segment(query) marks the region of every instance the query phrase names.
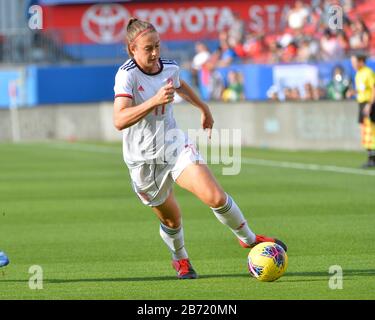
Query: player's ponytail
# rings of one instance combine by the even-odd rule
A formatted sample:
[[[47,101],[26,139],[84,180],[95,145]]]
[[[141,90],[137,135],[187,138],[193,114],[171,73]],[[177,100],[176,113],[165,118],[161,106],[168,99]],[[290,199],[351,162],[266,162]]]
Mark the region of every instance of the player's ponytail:
[[[126,45],[127,51],[130,57],[134,57],[133,56],[129,47],[134,44],[135,44],[136,40],[142,35],[148,32],[157,32],[155,28],[151,23],[144,21],[138,19],[134,17],[133,17],[129,19],[126,29]]]

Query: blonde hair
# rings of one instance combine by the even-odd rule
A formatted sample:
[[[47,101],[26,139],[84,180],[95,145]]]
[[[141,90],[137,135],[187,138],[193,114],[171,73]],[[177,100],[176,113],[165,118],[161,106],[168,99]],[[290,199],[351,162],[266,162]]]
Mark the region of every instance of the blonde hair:
[[[129,47],[134,44],[136,39],[140,36],[148,32],[157,32],[155,28],[151,23],[137,19],[138,18],[130,18],[127,25],[126,30],[126,48],[128,53],[130,57],[134,57],[133,56]]]

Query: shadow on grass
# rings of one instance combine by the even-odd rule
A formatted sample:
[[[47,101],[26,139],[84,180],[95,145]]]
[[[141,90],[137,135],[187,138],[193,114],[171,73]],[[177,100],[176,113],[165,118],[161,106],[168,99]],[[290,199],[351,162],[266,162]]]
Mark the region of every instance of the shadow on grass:
[[[135,277],[113,278],[99,278],[77,279],[45,279],[44,283],[58,284],[63,283],[67,283],[90,282],[134,282],[157,281],[172,281],[170,280],[176,281],[176,276],[151,276],[149,277]],[[203,275],[199,275],[199,279],[220,278],[249,278],[249,274],[221,274]],[[29,281],[27,280],[20,280],[2,279],[0,276],[0,282],[17,283],[24,283]]]
[[[135,282],[158,281],[175,281],[177,276],[151,276],[149,277],[130,277],[108,278],[98,278],[76,279],[45,279],[43,283],[55,284],[88,282]],[[287,272],[283,282],[310,281],[326,281],[330,275],[328,271],[306,272]],[[239,274],[204,274],[199,276],[199,279],[210,279],[214,278],[218,279],[223,278],[250,278],[249,273],[243,273]],[[375,276],[375,270],[371,269],[363,270],[350,270],[343,269],[343,276]],[[7,279],[0,276],[0,283],[27,283],[29,280],[17,280]],[[314,279],[314,277],[324,277],[324,279]],[[298,277],[311,278],[309,279],[298,279]],[[295,278],[297,279],[288,279],[289,277]]]

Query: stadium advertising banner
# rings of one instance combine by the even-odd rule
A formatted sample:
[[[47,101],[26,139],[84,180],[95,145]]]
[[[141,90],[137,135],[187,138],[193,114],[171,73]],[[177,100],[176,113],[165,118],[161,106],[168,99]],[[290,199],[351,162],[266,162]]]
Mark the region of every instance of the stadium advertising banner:
[[[294,2],[293,0],[272,0],[265,2],[261,0],[247,1],[238,1],[234,2],[218,0],[219,1],[178,1],[172,3],[146,2],[106,4],[107,3],[91,4],[59,5],[53,6],[43,5],[44,30],[56,30],[65,44],[111,44],[123,42],[126,23],[131,16],[135,16],[153,23],[161,35],[163,40],[171,41],[182,40],[216,39],[219,31],[229,27],[233,23],[236,14],[247,22],[246,29],[253,31],[274,32],[281,29],[285,22],[285,15]]]
[[[74,4],[91,3],[89,4],[98,3],[102,3],[123,2],[166,2],[170,1],[172,2],[176,0],[155,0],[157,1],[149,0],[118,0],[114,1],[110,0],[35,0],[41,5],[47,5]],[[29,0],[32,1],[34,0]]]

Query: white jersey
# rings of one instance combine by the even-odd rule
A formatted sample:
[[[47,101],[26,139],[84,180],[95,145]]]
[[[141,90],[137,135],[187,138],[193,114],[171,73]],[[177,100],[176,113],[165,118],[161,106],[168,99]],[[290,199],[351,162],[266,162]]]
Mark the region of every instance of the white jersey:
[[[157,107],[145,117],[133,125],[123,130],[123,150],[124,160],[129,168],[134,168],[151,161],[159,161],[159,163],[167,163],[168,157],[166,153],[168,146],[174,143],[173,138],[168,140],[165,135],[171,130],[177,129],[177,125],[173,115],[172,103]],[[133,59],[128,59],[118,70],[115,80],[114,92],[116,97],[130,97],[133,101],[133,106],[139,105],[154,96],[160,88],[171,82],[175,88],[180,88],[179,71],[179,67],[173,60],[163,59],[159,60],[160,66],[160,70],[154,74],[147,73],[139,67]],[[185,135],[183,143],[188,143]]]

